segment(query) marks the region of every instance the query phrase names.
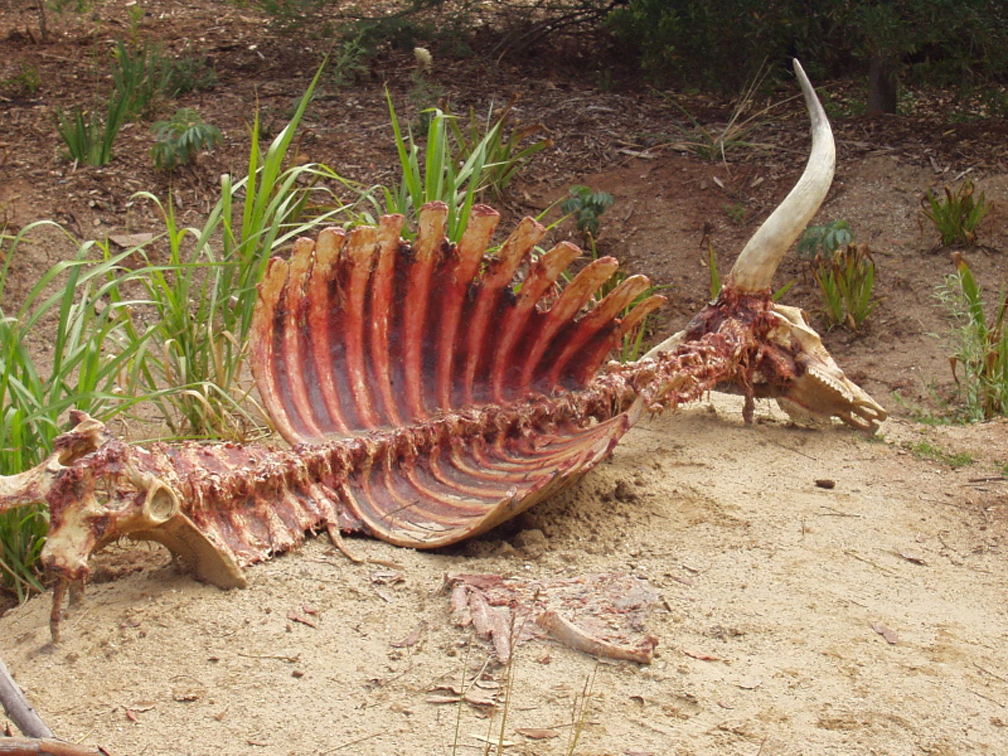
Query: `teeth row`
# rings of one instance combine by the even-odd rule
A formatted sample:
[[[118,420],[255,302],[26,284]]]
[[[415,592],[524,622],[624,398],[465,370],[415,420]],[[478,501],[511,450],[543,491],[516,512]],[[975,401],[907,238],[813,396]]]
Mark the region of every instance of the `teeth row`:
[[[816,366],[811,365],[807,367],[806,372],[822,384],[833,391],[841,397],[845,403],[849,404],[854,403],[855,398],[853,393],[845,383],[828,374]]]

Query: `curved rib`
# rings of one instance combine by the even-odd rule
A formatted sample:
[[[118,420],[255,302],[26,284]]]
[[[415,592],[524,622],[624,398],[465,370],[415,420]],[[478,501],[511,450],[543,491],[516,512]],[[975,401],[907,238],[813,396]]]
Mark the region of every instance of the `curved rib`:
[[[812,131],[812,149],[804,173],[792,190],[750,239],[737,260],[726,283],[744,292],[755,292],[769,287],[776,270],[787,251],[815,214],[826,196],[833,178],[836,154],[832,133],[826,114],[800,64],[795,58],[794,66],[811,119]]]

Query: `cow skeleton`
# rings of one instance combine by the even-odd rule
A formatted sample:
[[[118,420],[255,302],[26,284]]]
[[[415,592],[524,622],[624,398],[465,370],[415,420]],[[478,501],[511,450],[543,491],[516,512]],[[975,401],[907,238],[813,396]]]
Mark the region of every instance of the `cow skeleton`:
[[[84,583],[91,553],[122,536],[162,542],[202,580],[227,588],[245,585],[242,567],[296,547],[307,534],[326,529],[333,538],[354,531],[418,549],[440,547],[484,532],[570,485],[607,456],[642,413],[682,405],[719,386],[744,393],[746,421],[751,421],[755,397],[772,397],[796,417],[832,418],[865,430],[886,417],[886,411],[844,376],[798,310],[771,302],[770,280],[787,249],[816,212],[831,182],[836,154],[828,121],[804,73],[795,63],[814,129],[811,156],[799,183],[747,244],[718,296],[683,330],[631,365],[603,364],[610,349],[664,299],[653,295],[621,318],[620,313],[649,286],[644,276],[631,276],[586,313],[585,306],[618,266],[607,256],[587,265],[558,296],[555,283],[580,251],[564,242],[536,259],[532,250],[546,231],[532,219],[524,219],[493,257],[485,254],[499,214],[477,205],[457,246],[445,239],[446,206],[432,202],[421,210],[416,244],[401,240],[402,217],[386,216],[374,227],[323,230],[316,240],[299,239],[289,259],[270,260],[249,340],[255,380],[275,427],[291,447],[220,444],[129,445],[109,435],[102,423],[76,411],[73,428],[56,439],[54,453],[35,469],[0,479],[0,509],[42,501],[49,507],[50,527],[41,562],[56,579],[51,627],[56,638],[65,588]]]

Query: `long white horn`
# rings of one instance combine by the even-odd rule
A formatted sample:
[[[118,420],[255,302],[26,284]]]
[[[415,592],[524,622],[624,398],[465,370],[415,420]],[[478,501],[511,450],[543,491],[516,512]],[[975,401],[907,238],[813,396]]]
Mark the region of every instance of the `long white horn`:
[[[769,287],[776,270],[787,251],[818,210],[830,187],[834,173],[836,154],[831,128],[826,115],[800,63],[795,58],[794,66],[811,119],[812,133],[812,149],[804,173],[791,191],[751,238],[739,256],[727,281],[738,290],[753,292]]]

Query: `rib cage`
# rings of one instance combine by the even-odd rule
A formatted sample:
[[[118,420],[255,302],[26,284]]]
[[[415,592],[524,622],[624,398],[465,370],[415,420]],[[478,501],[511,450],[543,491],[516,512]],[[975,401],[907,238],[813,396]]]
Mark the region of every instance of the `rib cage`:
[[[633,422],[625,406],[606,405],[605,412],[576,415],[524,401],[584,387],[623,334],[665,300],[651,296],[621,320],[619,315],[649,284],[645,276],[630,276],[586,314],[585,305],[618,268],[614,258],[603,257],[587,265],[554,300],[548,300],[559,278],[580,252],[565,242],[533,261],[533,248],[546,230],[527,217],[492,258],[484,255],[500,215],[489,207],[474,206],[467,230],[457,246],[445,240],[446,205],[432,202],[422,208],[416,245],[401,241],[402,216],[385,216],[377,228],[323,230],[317,241],[299,240],[289,260],[272,259],[263,282],[251,338],[253,371],[267,409],[279,432],[290,444],[315,445],[367,434],[382,445],[390,432],[392,453],[368,454],[335,491],[350,519],[368,532],[396,544],[423,547],[441,546],[489,529],[567,485],[603,459]],[[473,422],[472,411],[483,418],[463,431],[457,422]],[[467,421],[453,419],[465,407],[471,415]],[[528,272],[516,286],[516,273],[526,265]]]
[[[265,277],[251,336],[254,374],[267,409],[279,432],[289,443],[317,443],[326,439],[418,423],[462,407],[506,403],[529,395],[583,387],[621,337],[664,299],[652,296],[621,321],[620,312],[650,284],[644,276],[629,277],[586,315],[581,312],[591,297],[616,271],[617,261],[606,256],[587,265],[549,306],[544,303],[557,280],[580,252],[573,244],[561,243],[537,260],[531,260],[533,248],[546,232],[541,225],[526,217],[493,258],[483,258],[499,216],[491,207],[475,206],[466,232],[457,247],[448,243],[444,235],[447,206],[431,202],[421,210],[417,244],[412,247],[401,240],[402,216],[385,216],[377,228],[361,227],[346,234],[340,229],[323,230],[316,242],[306,239],[298,241],[289,261],[272,259]],[[517,293],[513,284],[517,271],[526,264],[529,269]]]

